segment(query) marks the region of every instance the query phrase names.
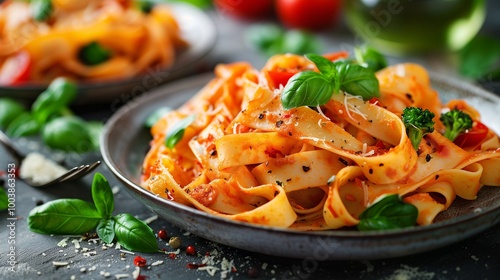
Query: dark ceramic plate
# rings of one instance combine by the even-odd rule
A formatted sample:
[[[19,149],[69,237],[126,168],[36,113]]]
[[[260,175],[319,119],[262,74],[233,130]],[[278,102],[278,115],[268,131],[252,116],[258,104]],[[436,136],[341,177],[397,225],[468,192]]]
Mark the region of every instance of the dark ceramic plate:
[[[173,66],[163,69],[162,68],[150,67],[145,73],[135,77],[124,80],[90,83],[82,83],[78,85],[78,95],[73,104],[115,103],[116,107],[141,94],[162,84],[195,72],[199,66],[205,63],[205,59],[215,44],[217,35],[217,31],[214,23],[208,15],[194,6],[180,3],[172,3],[170,5],[181,29],[182,37],[189,43],[189,47],[181,51],[176,55],[176,59]],[[0,97],[9,97],[29,102],[34,100],[47,87],[40,85],[19,85],[21,86],[11,87],[0,86]]]
[[[166,85],[147,95],[141,96],[120,109],[107,123],[101,139],[101,150],[104,160],[110,169],[132,195],[160,217],[185,230],[207,239],[237,248],[277,256],[300,258],[313,258],[317,260],[350,260],[388,258],[413,254],[434,249],[457,242],[480,232],[500,222],[500,188],[484,186],[475,201],[468,201],[457,198],[449,210],[439,216],[433,225],[405,229],[375,232],[360,232],[352,230],[342,230],[315,232],[304,232],[260,226],[225,219],[158,197],[138,186],[141,164],[151,138],[148,130],[143,127],[144,120],[158,107],[167,105],[175,109],[207,83],[214,76],[210,74],[189,78]],[[500,111],[500,98],[475,86],[451,78],[433,75],[433,85],[445,100],[452,98],[465,99],[480,110],[483,115],[484,122],[491,126],[496,132],[500,132],[500,124],[496,117]]]

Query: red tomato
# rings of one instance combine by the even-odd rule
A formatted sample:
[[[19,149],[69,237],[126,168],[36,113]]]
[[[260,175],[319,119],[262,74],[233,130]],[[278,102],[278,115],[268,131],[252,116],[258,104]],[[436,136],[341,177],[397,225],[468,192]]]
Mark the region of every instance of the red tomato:
[[[349,57],[349,52],[347,51],[338,51],[336,52],[335,52],[323,54],[324,57],[332,61],[335,61],[340,59],[344,59]]]
[[[453,142],[457,145],[464,148],[467,147],[472,147],[478,145],[487,136],[489,129],[489,128],[480,122],[478,121],[474,121],[473,126],[472,128],[464,133],[459,134],[455,139]]]
[[[281,70],[268,71],[269,76],[271,80],[273,83],[273,88],[276,89],[280,87],[280,85],[281,85],[285,86],[288,82],[289,79],[297,73],[298,73],[298,70],[293,70],[289,69],[291,70],[287,70],[279,71]]]
[[[29,53],[25,51],[21,51],[14,56],[7,58],[1,67],[0,72],[0,84],[5,85],[14,85],[19,84],[25,82],[29,80],[31,65],[31,57]]]
[[[214,4],[218,9],[219,12],[223,15],[227,14],[236,17],[244,19],[253,19],[262,18],[266,16],[270,15],[273,10],[273,0],[213,0]]]
[[[341,0],[276,0],[276,11],[281,22],[288,27],[312,30],[318,30],[327,28],[339,18],[341,6]]]

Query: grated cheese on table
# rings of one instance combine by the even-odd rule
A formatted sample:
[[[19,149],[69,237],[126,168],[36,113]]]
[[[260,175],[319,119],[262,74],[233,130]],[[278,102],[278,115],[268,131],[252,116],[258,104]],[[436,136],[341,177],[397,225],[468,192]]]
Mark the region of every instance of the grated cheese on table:
[[[21,178],[25,179],[29,179],[37,183],[46,183],[51,181],[57,178],[67,172],[68,170],[52,161],[53,160],[48,159],[41,154],[36,152],[33,152],[28,154],[22,162],[20,167],[19,174]]]
[[[67,246],[67,242],[69,238],[65,237],[67,238],[64,238],[57,243],[57,246],[60,247],[65,247]]]

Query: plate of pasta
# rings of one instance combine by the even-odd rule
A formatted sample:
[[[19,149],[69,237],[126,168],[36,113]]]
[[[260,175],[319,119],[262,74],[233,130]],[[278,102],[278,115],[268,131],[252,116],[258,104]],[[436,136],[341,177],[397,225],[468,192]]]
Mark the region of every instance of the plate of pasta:
[[[201,10],[193,6],[181,3],[151,4],[156,2],[128,0],[124,1],[88,1],[5,1],[0,7],[0,16],[2,39],[0,43],[0,95],[13,98],[33,101],[53,79],[63,76],[78,83],[79,95],[75,103],[96,103],[117,100],[124,103],[133,98],[164,83],[195,72],[203,64],[215,43],[217,33],[215,25],[209,16]],[[47,2],[50,6],[38,5],[37,2]]]
[[[162,218],[183,229],[207,239],[237,248],[277,256],[324,260],[375,259],[409,255],[441,247],[467,238],[500,222],[500,141],[498,136],[500,124],[494,120],[500,106],[500,97],[471,84],[427,71],[421,65],[406,63],[389,66],[375,73],[380,94],[375,98],[364,99],[340,89],[319,106],[288,106],[284,97],[297,74],[303,72],[321,72],[325,67],[316,65],[304,57],[286,54],[271,57],[261,70],[245,62],[217,65],[214,73],[193,77],[173,83],[137,100],[111,117],[101,138],[101,152],[108,167],[134,197]],[[415,145],[404,116],[407,108],[418,108],[433,113],[433,130],[421,135],[421,141]],[[444,113],[459,111],[470,117],[473,124],[452,141],[446,131]],[[166,106],[170,107],[149,129],[144,124],[151,114]]]

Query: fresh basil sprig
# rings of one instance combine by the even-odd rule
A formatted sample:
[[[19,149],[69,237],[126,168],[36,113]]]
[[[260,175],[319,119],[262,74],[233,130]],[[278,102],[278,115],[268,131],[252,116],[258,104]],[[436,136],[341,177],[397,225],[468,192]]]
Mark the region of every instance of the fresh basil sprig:
[[[32,231],[43,234],[66,234],[70,235],[77,234],[83,234],[94,229],[102,218],[96,208],[92,203],[78,199],[57,199],[34,208],[30,213],[28,219],[28,226]]]
[[[115,224],[114,229],[117,241],[128,249],[133,251],[156,252],[158,251],[158,245],[153,231],[147,224],[142,221],[137,219],[129,214],[120,214],[115,217]]]
[[[115,238],[115,219],[111,218],[109,219],[102,219],[97,226],[96,231],[96,232],[101,239],[102,240],[107,244],[112,243]],[[130,249],[132,248],[127,248]]]
[[[109,219],[111,217],[114,210],[114,199],[113,194],[108,181],[102,174],[96,173],[93,179],[92,186],[92,197],[95,205],[98,211],[100,216],[105,219]]]
[[[96,173],[93,180],[92,187],[92,196],[94,204],[78,199],[60,199],[52,201],[36,207],[32,209],[28,217],[28,226],[31,231],[43,234],[58,234],[62,235],[83,234],[95,229],[98,235],[104,242],[109,243],[116,239],[122,246],[129,250],[144,252],[158,252],[158,245],[153,230],[145,223],[129,214],[120,214],[113,217],[114,203],[113,195],[109,183],[102,174]]]
[[[360,221],[357,227],[360,231],[381,230],[401,228],[410,227],[415,225],[418,215],[418,209],[413,205],[404,202],[399,195],[395,194],[393,195],[389,195],[364,210],[359,217]]]
[[[16,100],[5,98],[0,98],[0,129],[5,130],[6,134],[14,138],[19,137],[41,134],[44,144],[50,148],[70,152],[82,153],[99,149],[99,138],[103,128],[103,123],[100,121],[85,121],[75,116],[69,107],[71,102],[77,97],[77,85],[65,78],[60,77],[55,79],[49,84],[48,88],[39,95],[33,103],[30,110],[23,104]]]
[[[187,117],[186,117],[180,121],[170,128],[166,135],[165,144],[168,148],[173,149],[177,143],[181,140],[184,135],[185,129],[196,119],[196,115],[191,115]]]
[[[378,81],[373,70],[369,69],[350,61],[344,60],[333,62],[317,54],[306,54],[305,57],[313,62],[317,67],[320,72],[306,71],[298,73],[290,78],[281,95],[281,99],[284,109],[289,109],[302,106],[320,106],[326,104],[331,98],[334,93],[338,93],[340,89],[350,94],[360,96],[366,100],[380,95]]]
[[[379,97],[379,84],[378,80],[375,75],[374,71],[370,69],[357,64],[352,64],[341,61],[336,63],[335,64],[337,72],[339,77],[340,87],[343,91],[351,94],[361,96],[364,100],[368,100],[374,97]]]

